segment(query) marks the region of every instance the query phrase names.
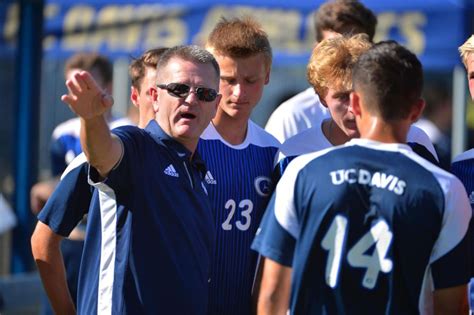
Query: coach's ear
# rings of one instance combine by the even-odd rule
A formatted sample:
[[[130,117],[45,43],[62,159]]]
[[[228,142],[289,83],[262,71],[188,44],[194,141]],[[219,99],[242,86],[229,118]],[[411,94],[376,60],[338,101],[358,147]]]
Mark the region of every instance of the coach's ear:
[[[149,92],[151,97],[153,101],[152,104],[153,104],[153,108],[155,113],[158,112],[159,94],[157,89],[155,88],[150,88],[150,90]]]
[[[417,121],[421,116],[424,110],[426,104],[424,100],[420,98],[415,103],[411,108],[411,111],[409,117],[411,122],[413,123]]]
[[[353,91],[350,94],[350,103],[349,103],[351,111],[353,112],[355,116],[359,116],[359,118],[362,114],[361,110],[361,106],[360,101],[361,101],[360,96],[357,92]]]

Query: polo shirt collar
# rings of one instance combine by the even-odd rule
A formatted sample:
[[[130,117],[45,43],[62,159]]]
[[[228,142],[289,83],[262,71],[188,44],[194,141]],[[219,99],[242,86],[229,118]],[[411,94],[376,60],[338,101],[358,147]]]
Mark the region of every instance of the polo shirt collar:
[[[167,147],[171,149],[175,152],[179,159],[185,161],[189,161],[191,153],[184,145],[174,139],[164,131],[158,123],[153,118],[146,127],[145,130],[148,131],[155,141],[163,143]],[[206,167],[204,162],[196,150],[193,155],[191,161],[204,176],[207,171]]]

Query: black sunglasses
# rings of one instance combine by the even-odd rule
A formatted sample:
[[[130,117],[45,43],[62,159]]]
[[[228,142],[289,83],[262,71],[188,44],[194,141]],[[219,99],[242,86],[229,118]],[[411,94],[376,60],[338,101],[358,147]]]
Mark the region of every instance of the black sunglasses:
[[[166,89],[169,95],[179,98],[186,98],[190,93],[195,93],[199,100],[203,101],[208,102],[214,101],[218,95],[217,91],[213,89],[209,88],[197,87],[194,92],[192,91],[190,86],[180,83],[171,83],[167,84],[157,84],[157,88]]]

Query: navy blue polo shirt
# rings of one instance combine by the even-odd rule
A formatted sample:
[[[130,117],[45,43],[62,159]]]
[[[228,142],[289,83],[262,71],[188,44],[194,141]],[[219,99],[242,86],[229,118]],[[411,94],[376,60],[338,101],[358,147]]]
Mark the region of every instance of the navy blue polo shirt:
[[[167,135],[154,120],[144,130],[129,126],[118,128],[113,131],[123,142],[124,153],[120,162],[103,182],[93,182],[98,173],[91,167],[88,180],[96,187],[89,212],[87,231],[79,279],[78,314],[205,314],[207,310],[209,267],[215,237],[211,208],[203,181],[206,168],[196,152],[190,161],[191,154],[184,146]]]

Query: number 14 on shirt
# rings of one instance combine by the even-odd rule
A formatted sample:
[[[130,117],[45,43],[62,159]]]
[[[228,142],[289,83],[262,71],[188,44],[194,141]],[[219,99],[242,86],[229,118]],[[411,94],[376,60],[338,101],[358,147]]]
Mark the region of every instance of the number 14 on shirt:
[[[380,220],[370,228],[370,229],[349,251],[347,255],[347,260],[352,267],[359,268],[366,268],[366,272],[362,281],[362,285],[368,289],[373,289],[376,284],[378,276],[380,272],[388,273],[392,270],[393,264],[391,260],[385,257],[392,241],[393,235],[388,225],[384,220]],[[325,274],[326,283],[332,288],[336,287],[338,278],[344,245],[346,238],[348,220],[343,216],[337,215],[332,222],[330,227],[323,239],[321,243],[321,247],[329,252],[328,255]],[[375,248],[371,256],[364,253],[375,244]]]

